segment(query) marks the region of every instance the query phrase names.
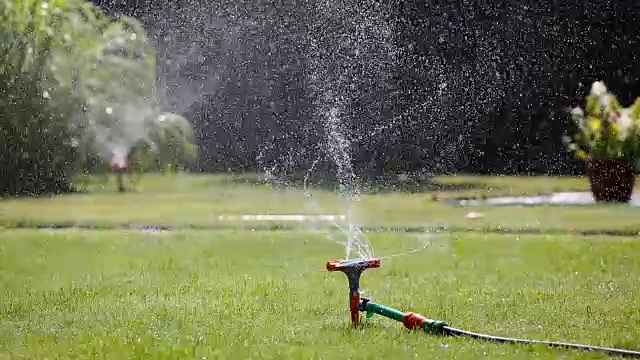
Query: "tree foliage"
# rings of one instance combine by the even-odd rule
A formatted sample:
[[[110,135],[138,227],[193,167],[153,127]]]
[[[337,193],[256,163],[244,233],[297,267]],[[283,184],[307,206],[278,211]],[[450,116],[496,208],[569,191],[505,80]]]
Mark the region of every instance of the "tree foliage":
[[[24,194],[68,191],[70,187],[69,170],[76,156],[74,152],[65,141],[70,136],[65,122],[69,112],[62,104],[50,100],[57,83],[51,68],[50,53],[55,44],[55,22],[47,22],[47,16],[51,15],[38,3],[3,0],[0,17],[0,194]]]
[[[171,113],[163,113],[155,119],[149,135],[149,141],[140,142],[134,146],[130,154],[130,158],[135,171],[140,172],[159,172],[163,173],[183,171],[196,160],[198,153],[194,140],[194,133],[190,122],[185,118],[179,115]]]
[[[170,130],[158,121],[161,112],[156,84],[155,51],[148,40],[145,31],[137,21],[128,17],[112,18],[90,3],[83,0],[0,0],[0,194],[32,194],[71,191],[73,177],[82,172],[100,172],[105,170],[105,160],[117,151],[128,152],[135,146],[145,143],[146,147],[162,154],[163,164],[170,151],[163,148],[171,144],[173,152],[170,162],[189,157],[182,152],[191,153],[195,151],[191,142],[185,140],[193,135],[183,129],[189,128],[187,119],[168,121],[181,132]]]

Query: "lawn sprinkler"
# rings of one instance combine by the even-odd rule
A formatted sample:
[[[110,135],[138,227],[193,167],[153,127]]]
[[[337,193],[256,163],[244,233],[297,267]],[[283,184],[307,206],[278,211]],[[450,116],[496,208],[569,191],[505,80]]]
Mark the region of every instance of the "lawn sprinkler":
[[[429,319],[419,314],[411,312],[406,313],[371,301],[366,298],[361,298],[359,292],[360,278],[365,269],[380,267],[381,261],[377,258],[366,258],[355,260],[333,260],[327,262],[326,268],[329,272],[340,271],[346,273],[349,284],[349,293],[351,322],[354,327],[360,324],[359,312],[366,312],[366,317],[369,318],[376,314],[401,322],[407,329],[421,329],[428,333],[439,335],[454,336],[464,336],[482,340],[515,344],[539,344],[549,346],[607,353],[611,355],[640,358],[640,351],[558,342],[511,338],[495,336],[472,332],[448,326],[444,321]]]
[[[367,258],[366,259],[348,260],[332,260],[327,262],[326,268],[329,272],[340,271],[346,274],[349,284],[349,297],[351,321],[353,326],[358,326],[359,323],[360,297],[359,289],[360,285],[360,277],[365,270],[369,268],[379,268],[381,263],[379,258]]]

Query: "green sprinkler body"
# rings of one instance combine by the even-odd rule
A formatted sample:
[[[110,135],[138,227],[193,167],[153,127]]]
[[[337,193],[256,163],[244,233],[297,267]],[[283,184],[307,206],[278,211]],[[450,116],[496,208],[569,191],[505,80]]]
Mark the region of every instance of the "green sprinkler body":
[[[413,329],[420,328],[427,332],[437,334],[444,334],[444,327],[448,325],[442,321],[429,319],[419,314],[411,312],[405,313],[395,309],[379,304],[370,301],[369,299],[363,298],[360,303],[359,310],[366,312],[369,319],[374,314],[378,314],[383,316],[403,323],[404,326],[409,329]]]

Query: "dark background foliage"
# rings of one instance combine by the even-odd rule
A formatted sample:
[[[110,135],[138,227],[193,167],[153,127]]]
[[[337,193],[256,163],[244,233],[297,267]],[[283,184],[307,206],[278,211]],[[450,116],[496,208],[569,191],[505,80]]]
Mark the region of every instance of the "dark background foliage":
[[[523,0],[481,2],[461,1],[332,1],[332,8],[319,8],[320,0],[190,1],[167,0],[149,1],[93,1],[110,13],[131,15],[142,21],[159,51],[159,79],[166,89],[166,110],[180,113],[193,122],[201,156],[192,170],[205,172],[220,171],[262,171],[267,169],[284,174],[298,174],[316,162],[318,171],[324,175],[332,164],[326,155],[327,130],[328,94],[341,99],[341,120],[351,141],[352,166],[367,179],[398,172],[507,174],[554,173],[569,174],[583,172],[582,164],[565,151],[561,138],[567,127],[566,107],[578,105],[594,80],[604,80],[625,104],[640,94],[637,27],[640,8],[635,2],[566,0],[544,2]],[[392,33],[392,40],[379,40],[383,32]],[[355,48],[362,49],[366,55],[354,55]],[[363,25],[367,35],[355,34]]]

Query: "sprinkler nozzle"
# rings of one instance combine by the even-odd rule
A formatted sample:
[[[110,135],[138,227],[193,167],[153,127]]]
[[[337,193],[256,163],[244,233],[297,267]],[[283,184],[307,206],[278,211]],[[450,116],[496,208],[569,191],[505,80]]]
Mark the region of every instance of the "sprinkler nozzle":
[[[365,258],[367,259],[347,260],[332,260],[327,262],[326,268],[329,272],[340,271],[346,274],[349,283],[350,299],[350,306],[351,320],[353,325],[356,326],[359,324],[359,316],[360,296],[359,289],[360,277],[363,271],[369,268],[376,268],[380,267],[381,263],[380,259],[376,258]]]
[[[369,259],[346,260],[332,260],[328,261],[326,265],[326,269],[331,272],[336,271],[344,271],[342,272],[357,270],[363,271],[369,268],[376,268],[380,267],[381,263],[380,259],[376,258],[367,258]]]

